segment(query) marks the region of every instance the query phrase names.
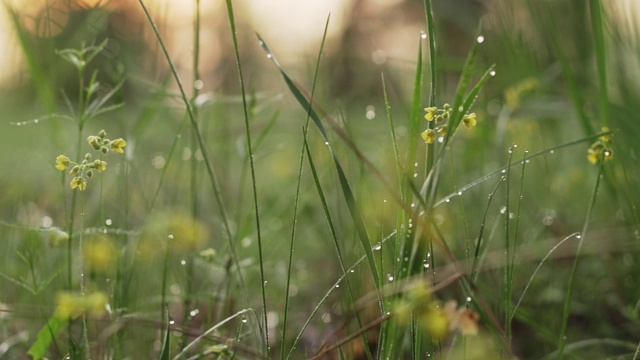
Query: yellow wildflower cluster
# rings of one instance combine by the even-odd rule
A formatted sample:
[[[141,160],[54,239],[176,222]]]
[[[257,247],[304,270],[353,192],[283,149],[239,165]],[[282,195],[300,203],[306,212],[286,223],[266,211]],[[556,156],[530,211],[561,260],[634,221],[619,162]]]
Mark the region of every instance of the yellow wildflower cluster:
[[[403,299],[398,301],[395,305],[395,315],[402,323],[408,323],[414,313],[419,323],[432,337],[442,339],[450,333],[457,330],[464,335],[476,335],[478,332],[478,327],[479,315],[473,311],[465,307],[458,307],[455,300],[450,300],[443,305],[442,302],[434,298],[427,284],[425,283],[408,291]]]
[[[82,191],[86,190],[87,184],[87,180],[92,178],[95,171],[102,172],[106,170],[107,166],[107,162],[99,159],[92,161],[92,154],[86,153],[82,162],[78,163],[72,162],[67,156],[63,155],[57,156],[56,161],[55,168],[60,171],[64,171],[71,168],[70,173],[73,177],[70,183],[70,188]],[[106,138],[106,131],[102,130],[96,135],[91,135],[86,140],[93,149],[99,151],[101,155],[108,153],[110,149],[119,153],[124,153],[124,147],[127,145],[125,140],[121,138],[113,140]]]
[[[593,143],[588,150],[587,158],[592,164],[596,164],[603,160],[608,161],[613,159],[614,153],[612,147],[612,134],[607,134],[599,137],[598,140]],[[608,133],[609,131],[608,127],[603,127],[602,132]]]
[[[439,134],[443,139],[447,134],[448,128],[448,124],[444,123],[450,118],[452,111],[451,107],[448,103],[444,103],[442,110],[436,107],[428,107],[424,109],[426,113],[424,118],[429,122],[433,121],[437,125],[433,128],[430,128],[421,133],[421,138],[428,144],[434,143]],[[462,120],[463,123],[468,129],[477,125],[476,113],[470,113],[469,114],[465,114]]]
[[[56,297],[56,305],[55,315],[60,318],[69,319],[74,319],[85,314],[98,317],[104,315],[106,311],[106,306],[108,302],[108,296],[102,292],[96,292],[83,295],[70,292],[59,292]]]

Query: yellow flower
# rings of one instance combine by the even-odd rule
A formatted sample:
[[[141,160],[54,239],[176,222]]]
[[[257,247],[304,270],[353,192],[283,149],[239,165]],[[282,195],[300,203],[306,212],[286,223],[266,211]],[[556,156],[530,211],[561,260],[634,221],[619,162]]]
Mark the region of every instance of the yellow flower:
[[[599,139],[605,142],[611,142],[612,140],[612,134],[608,134],[606,135],[601,135]],[[603,127],[602,130],[602,132],[608,132],[610,131],[608,127]]]
[[[76,189],[76,188],[81,191],[83,191],[86,189],[87,185],[87,184],[86,180],[82,177],[74,177],[71,182],[70,185],[72,189]]]
[[[178,254],[190,251],[196,251],[202,249],[210,238],[210,232],[205,223],[193,218],[189,215],[178,211],[157,214],[149,218],[146,225],[141,234],[141,253],[150,259],[158,255],[163,248],[158,246],[158,239],[165,239],[168,243],[169,248],[171,253]],[[204,255],[211,255],[211,251],[204,250]]]
[[[428,121],[433,121],[437,113],[438,109],[437,107],[429,107],[424,109],[426,112],[425,119]]]
[[[447,127],[448,126],[444,125],[438,128],[437,127],[437,131],[442,137],[446,136],[447,132]]]
[[[432,129],[427,129],[420,135],[427,144],[433,144],[436,139],[436,134],[434,130]]]
[[[95,149],[97,150],[100,149],[101,145],[100,142],[101,138],[97,136],[92,135],[87,138],[87,142]]]
[[[476,115],[476,113],[471,113],[466,115],[465,115],[462,121],[467,128],[470,128],[476,126],[477,122]]]
[[[48,242],[50,247],[57,247],[67,243],[69,239],[69,234],[56,227],[53,227],[48,229],[49,240]]]
[[[601,155],[601,151],[597,150],[593,148],[589,148],[587,158],[589,162],[593,164],[597,164],[599,160]]]
[[[197,254],[206,261],[212,261],[215,257],[217,253],[215,249],[211,248],[206,248],[208,249],[202,250]]]
[[[83,248],[83,253],[86,266],[91,270],[103,273],[115,264],[117,255],[110,238],[106,237],[100,237],[87,242]]]
[[[416,309],[416,315],[419,321],[428,333],[435,338],[441,339],[448,335],[450,327],[450,319],[447,313],[442,308],[442,306],[439,301],[433,301],[423,308]]]
[[[55,315],[60,318],[64,318],[73,319],[85,314],[96,316],[102,316],[105,312],[108,299],[107,295],[101,292],[96,292],[86,295],[69,292],[59,292],[56,297],[57,307],[56,305]]]
[[[121,138],[114,140],[111,143],[111,149],[119,153],[124,153],[124,148],[127,144],[125,140]]]
[[[57,307],[56,305],[55,315],[61,318],[76,318],[82,314],[83,312],[82,306],[78,300],[78,296],[72,293],[68,292],[59,292],[56,297]]]
[[[480,319],[479,315],[475,312],[463,306],[458,308],[456,300],[448,300],[444,307],[444,311],[449,319],[450,325],[449,331],[459,330],[462,335],[478,335],[478,323]]]
[[[92,165],[92,167],[96,169],[97,171],[101,172],[105,171],[107,166],[107,162],[100,160],[95,160]]]
[[[57,170],[63,171],[68,168],[71,164],[70,159],[64,155],[58,155],[56,159],[56,164],[55,166]]]

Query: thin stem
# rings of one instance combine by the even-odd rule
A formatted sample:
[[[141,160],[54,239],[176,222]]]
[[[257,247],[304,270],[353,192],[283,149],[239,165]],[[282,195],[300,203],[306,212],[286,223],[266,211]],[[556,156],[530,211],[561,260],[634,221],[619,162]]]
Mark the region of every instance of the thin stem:
[[[256,232],[258,247],[258,252],[260,272],[263,315],[264,327],[264,348],[266,356],[269,357],[269,346],[268,323],[266,297],[265,279],[261,231],[256,181],[252,143],[246,94],[245,85],[240,58],[235,19],[231,0],[227,0],[226,3],[231,31],[234,47],[234,52],[241,91],[246,138],[246,144],[249,157],[250,171],[251,175],[256,226]]]
[[[178,74],[177,69],[169,54],[166,46],[158,28],[143,0],[138,0],[150,24],[163,52],[178,86],[184,104],[185,104],[188,116],[192,126],[195,130],[197,140],[210,181],[219,210],[225,233],[228,241],[232,259],[235,265],[244,298],[248,303],[248,291],[244,282],[241,269],[238,265],[239,261],[226,210],[222,197],[220,187],[205,146],[203,137],[198,129],[198,124],[191,104],[188,99],[181,79]]]
[[[571,308],[571,303],[574,283],[580,258],[580,254],[582,246],[586,237],[587,232],[591,217],[592,211],[594,207],[601,178],[603,173],[604,166],[601,160],[599,167],[593,191],[580,237],[576,251],[575,257],[569,280],[569,283],[565,299],[561,329],[559,334],[557,359],[562,359],[564,349],[566,342],[566,335],[568,323],[568,319]]]

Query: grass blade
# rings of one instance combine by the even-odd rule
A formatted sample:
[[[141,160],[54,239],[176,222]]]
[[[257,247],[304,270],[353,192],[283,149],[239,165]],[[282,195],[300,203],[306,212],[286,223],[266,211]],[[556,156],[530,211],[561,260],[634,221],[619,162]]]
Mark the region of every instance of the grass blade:
[[[573,288],[579,262],[581,249],[585,239],[595,203],[604,167],[603,161],[599,166],[599,167],[589,205],[576,251],[575,257],[569,280],[569,283],[565,300],[561,326],[558,343],[557,359],[562,359],[566,340],[566,333],[568,324],[568,320],[571,307]]]
[[[228,219],[227,212],[222,197],[216,174],[211,164],[209,155],[204,143],[204,140],[199,130],[197,122],[190,102],[187,97],[181,78],[178,74],[177,69],[170,56],[160,32],[147,7],[144,0],[138,0],[146,16],[161,47],[171,71],[180,91],[181,97],[186,107],[188,117],[195,132],[197,140],[214,194],[222,219],[223,226],[226,233],[232,258],[237,267],[238,278],[245,301],[248,301],[248,291],[245,284],[241,269],[237,265],[239,262],[233,237]]]
[[[306,122],[303,132],[303,145],[300,153],[299,166],[296,184],[296,193],[294,203],[294,214],[293,218],[289,254],[285,298],[285,302],[283,320],[283,324],[281,340],[280,358],[284,360],[286,336],[290,286],[293,258],[295,235],[297,220],[298,208],[303,167],[305,150],[306,149],[308,154],[307,138],[310,116],[311,107],[308,107]],[[316,62],[315,70],[312,85],[310,100],[312,102],[314,97],[319,70],[321,57],[325,44],[327,32],[329,26],[330,16],[328,16],[325,25],[322,39]],[[314,179],[316,176],[314,169]],[[340,258],[341,264],[343,259]]]
[[[48,321],[46,325],[39,331],[35,341],[28,351],[28,353],[34,360],[38,360],[44,358],[50,345],[54,340],[56,335],[60,333],[69,323],[68,318],[62,318],[57,316],[53,316]]]
[[[267,53],[268,58],[275,64],[283,77],[289,89],[302,107],[307,111],[312,120],[322,135],[331,153],[338,175],[342,191],[364,251],[371,270],[376,288],[379,288],[381,284],[371,246],[371,242],[367,232],[365,224],[346,176],[342,167],[333,150],[326,131],[318,115],[307,98],[301,90],[282,68],[262,37],[258,34],[258,38],[262,47]]]
[[[252,186],[258,248],[259,264],[260,269],[262,305],[263,310],[264,334],[264,342],[263,347],[266,355],[269,357],[269,346],[268,323],[265,282],[262,240],[258,200],[255,169],[250,126],[249,121],[248,107],[247,103],[245,85],[239,51],[235,18],[232,5],[231,0],[227,0],[226,3],[230,28],[232,36],[234,52],[239,81],[241,89],[243,111],[246,139],[246,145],[248,153]]]

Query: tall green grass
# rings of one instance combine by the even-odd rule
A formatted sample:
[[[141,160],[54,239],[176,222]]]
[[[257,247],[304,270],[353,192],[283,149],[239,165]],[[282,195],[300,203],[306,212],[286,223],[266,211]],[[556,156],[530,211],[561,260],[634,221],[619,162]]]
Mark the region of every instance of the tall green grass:
[[[38,37],[30,38],[17,10],[9,9],[42,115],[16,110],[20,120],[6,127],[13,134],[36,134],[41,141],[28,150],[15,139],[6,150],[34,173],[22,184],[11,174],[0,177],[7,190],[0,190],[3,263],[0,324],[0,358],[21,358],[27,351],[33,358],[288,359],[308,358],[373,359],[445,359],[637,357],[640,316],[637,191],[637,90],[612,71],[613,64],[631,61],[616,52],[628,46],[599,0],[496,4],[475,29],[456,38],[467,57],[449,54],[451,21],[446,6],[423,1],[425,33],[415,33],[413,59],[401,64],[392,59],[366,76],[380,80],[372,98],[345,103],[329,92],[332,59],[331,16],[317,32],[323,36],[307,72],[279,55],[279,45],[247,27],[238,3],[225,1],[229,59],[235,66],[233,96],[206,93],[197,83],[208,80],[201,71],[205,20],[200,0],[195,0],[192,61],[182,70],[171,52],[159,13],[139,0],[146,26],[159,47],[167,74],[157,85],[130,73],[124,82],[88,65],[109,42],[57,50],[77,71],[73,92],[77,99],[59,93],[36,54]],[[80,164],[86,137],[103,128],[122,133],[128,144],[124,159],[108,159],[110,170],[90,181],[86,191],[69,190],[69,176],[54,173],[55,155],[67,152]],[[612,137],[613,161],[587,162],[588,146]],[[110,245],[97,255],[115,254],[102,270],[95,266],[100,257],[89,252],[97,238]],[[451,108],[443,122],[425,121],[425,108],[446,106]],[[422,140],[421,133],[445,125],[432,144]],[[385,110],[363,121],[362,104]],[[519,16],[522,28],[509,28],[510,16]],[[121,103],[133,87],[141,98]],[[540,44],[538,49],[518,37],[527,34]],[[477,126],[466,128],[472,111],[477,114]],[[270,77],[266,88],[254,78],[258,74]],[[103,83],[111,81],[108,92],[96,92]],[[585,39],[571,46],[567,40],[572,37]]]

